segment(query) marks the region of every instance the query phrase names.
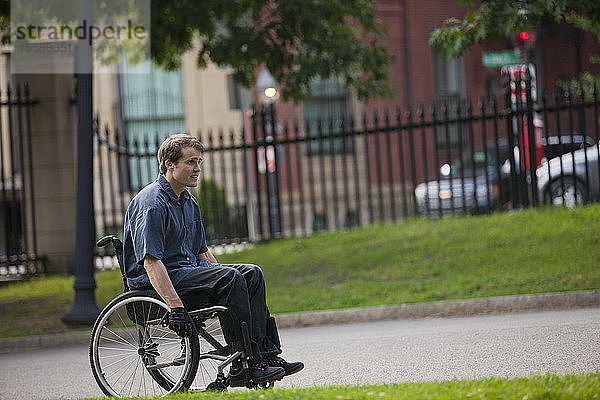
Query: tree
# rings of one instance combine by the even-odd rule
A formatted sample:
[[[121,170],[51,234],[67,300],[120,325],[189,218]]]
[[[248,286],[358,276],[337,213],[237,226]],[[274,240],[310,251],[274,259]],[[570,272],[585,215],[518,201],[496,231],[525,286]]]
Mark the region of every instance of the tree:
[[[197,61],[199,67],[206,67],[209,62],[234,69],[234,79],[248,87],[255,83],[255,73],[265,65],[280,85],[284,99],[302,100],[310,95],[310,87],[315,78],[343,77],[347,87],[354,89],[360,99],[391,94],[387,81],[388,67],[392,58],[383,42],[383,27],[377,23],[374,12],[375,0],[305,0],[297,1],[275,0],[150,0],[151,57],[155,63],[170,70],[180,67],[182,54],[199,46]],[[24,0],[20,5],[21,13],[31,18],[44,20],[47,8],[67,13],[71,10],[76,18],[75,0],[42,0],[30,3]],[[3,42],[10,40],[6,34],[10,13],[10,0],[0,0],[0,24],[4,29]],[[114,13],[134,3],[121,0],[109,1]],[[102,9],[102,2],[95,2],[95,12]]]
[[[450,56],[455,57],[463,56],[471,50],[473,46],[485,40],[496,40],[510,36],[518,32],[539,26],[543,19],[547,18],[559,23],[567,23],[583,30],[591,32],[600,40],[600,2],[587,0],[490,0],[482,1],[479,7],[467,12],[463,19],[451,18],[445,21],[446,25],[432,32],[430,39],[431,46],[444,48]],[[460,4],[473,6],[480,1],[471,0],[459,0]]]
[[[310,86],[315,78],[344,77],[347,87],[353,87],[360,98],[391,94],[387,84],[388,67],[392,58],[382,42],[383,33],[374,16],[374,0],[308,0],[296,1],[274,0],[152,0],[151,53],[154,61],[168,69],[178,68],[182,54],[186,51],[192,49],[196,40],[200,45],[197,61],[199,67],[206,67],[208,62],[233,68],[236,81],[248,86],[254,83],[257,69],[265,65],[280,84],[284,99],[301,100],[310,95]]]

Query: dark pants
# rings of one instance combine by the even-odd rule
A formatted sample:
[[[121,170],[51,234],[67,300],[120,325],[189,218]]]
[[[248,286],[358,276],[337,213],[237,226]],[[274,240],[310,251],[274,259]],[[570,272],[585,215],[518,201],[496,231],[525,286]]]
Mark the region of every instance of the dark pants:
[[[266,304],[266,294],[264,278],[261,270],[257,265],[239,264],[235,265],[211,264],[211,267],[198,267],[188,274],[175,288],[180,295],[187,309],[195,309],[211,305],[221,305],[227,307],[229,312],[219,317],[226,342],[235,350],[243,350],[243,338],[241,328],[241,323],[246,322],[249,329],[253,355],[258,356],[272,355],[281,353],[281,348],[269,338],[268,329],[270,314]]]

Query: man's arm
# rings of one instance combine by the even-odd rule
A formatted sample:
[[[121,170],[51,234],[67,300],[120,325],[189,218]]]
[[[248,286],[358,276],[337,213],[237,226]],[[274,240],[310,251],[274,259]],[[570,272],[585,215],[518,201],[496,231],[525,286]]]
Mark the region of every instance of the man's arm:
[[[144,267],[149,277],[151,283],[154,288],[171,309],[179,307],[184,307],[182,302],[175,290],[165,267],[161,260],[159,260],[147,254],[144,259]]]
[[[200,253],[197,258],[199,259],[197,260],[204,260],[208,261],[212,263],[218,263],[216,259],[212,254],[209,248],[205,253]]]

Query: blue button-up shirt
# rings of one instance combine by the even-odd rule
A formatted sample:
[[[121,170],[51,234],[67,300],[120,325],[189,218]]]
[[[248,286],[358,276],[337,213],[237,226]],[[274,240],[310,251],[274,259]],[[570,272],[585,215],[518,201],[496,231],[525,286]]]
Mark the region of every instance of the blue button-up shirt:
[[[158,179],[141,190],[133,199],[129,205],[125,216],[124,229],[124,262],[128,284],[131,289],[141,288],[150,286],[149,278],[143,265],[143,260],[146,255],[150,255],[163,262],[174,286],[178,284],[192,269],[198,266],[196,256],[208,250],[199,206],[195,197],[191,195],[186,188],[179,198],[163,175],[159,175]]]

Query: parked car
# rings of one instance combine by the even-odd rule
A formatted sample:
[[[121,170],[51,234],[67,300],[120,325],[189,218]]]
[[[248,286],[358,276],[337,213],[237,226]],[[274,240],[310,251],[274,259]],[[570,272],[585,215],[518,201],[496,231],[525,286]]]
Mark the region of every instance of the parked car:
[[[500,140],[498,144],[496,153],[496,145],[488,145],[487,152],[483,147],[475,150],[465,150],[460,157],[450,164],[445,164],[440,167],[441,179],[424,182],[415,187],[415,196],[418,214],[430,215],[461,214],[465,213],[472,214],[485,211],[491,209],[499,198],[499,181],[510,177],[510,159],[509,148],[505,140]]]
[[[546,204],[563,205],[570,208],[585,203],[592,199],[600,200],[599,164],[598,159],[600,146],[597,144],[592,146],[555,157],[539,166],[536,170],[538,192],[540,201]]]
[[[579,134],[575,134],[573,135],[568,135],[554,136],[542,137],[542,143],[544,150],[544,157],[543,161],[545,161],[563,154],[587,147],[592,146],[595,142],[591,137]]]
[[[468,149],[456,160],[449,164],[445,164],[440,167],[441,179],[424,182],[416,186],[415,191],[416,208],[419,214],[435,216],[450,214],[470,214],[485,213],[492,209],[506,205],[512,197],[511,170],[510,151],[506,139],[500,139],[497,144],[488,144],[486,153],[483,147],[472,150]],[[576,134],[572,135],[550,136],[543,138],[544,160],[585,147],[593,146],[594,140],[587,136]],[[514,148],[515,167],[519,169],[519,157],[518,150]],[[475,171],[472,170],[475,163]]]

